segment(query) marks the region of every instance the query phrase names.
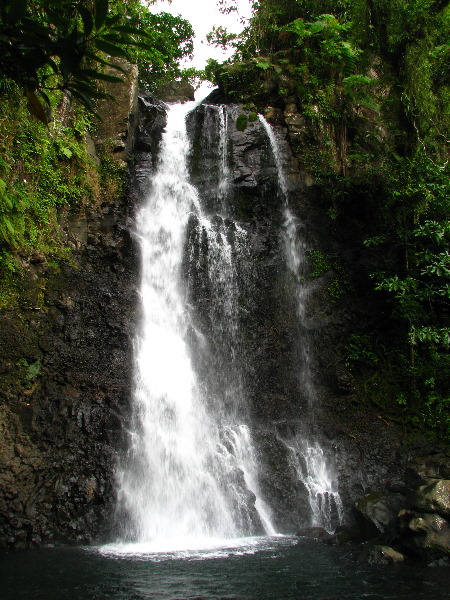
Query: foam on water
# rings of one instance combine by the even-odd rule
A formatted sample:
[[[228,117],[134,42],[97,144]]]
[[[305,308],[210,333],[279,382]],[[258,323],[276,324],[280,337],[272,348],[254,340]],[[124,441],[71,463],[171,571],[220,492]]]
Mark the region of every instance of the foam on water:
[[[227,539],[215,538],[185,538],[178,540],[167,539],[153,542],[137,543],[118,543],[105,545],[95,548],[95,551],[103,555],[115,558],[136,558],[153,562],[184,559],[193,560],[202,560],[255,554],[259,552],[278,549],[282,546],[292,545],[297,543],[299,539],[288,536],[277,535],[273,536],[259,536]]]

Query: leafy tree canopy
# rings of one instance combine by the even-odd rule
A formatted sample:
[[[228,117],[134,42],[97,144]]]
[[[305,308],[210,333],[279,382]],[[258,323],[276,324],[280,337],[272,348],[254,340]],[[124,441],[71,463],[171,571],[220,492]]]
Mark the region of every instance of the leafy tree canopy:
[[[130,48],[129,53],[132,61],[138,65],[139,71],[140,85],[146,89],[153,91],[155,87],[168,80],[179,78],[188,78],[191,73],[184,70],[180,67],[180,61],[184,58],[191,57],[193,50],[193,40],[194,32],[190,23],[183,18],[164,12],[152,13],[140,4],[128,12],[130,23],[141,31],[144,31],[150,46],[135,46]]]

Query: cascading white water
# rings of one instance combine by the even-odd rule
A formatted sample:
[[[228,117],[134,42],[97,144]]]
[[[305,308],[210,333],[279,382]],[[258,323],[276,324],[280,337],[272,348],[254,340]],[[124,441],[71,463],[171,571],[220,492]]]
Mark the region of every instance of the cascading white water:
[[[182,270],[186,230],[190,215],[195,214],[199,225],[207,234],[209,249],[209,274],[222,305],[210,308],[228,319],[230,346],[236,333],[234,264],[233,251],[225,233],[203,214],[197,192],[189,182],[186,160],[189,147],[184,117],[191,107],[187,104],[170,106],[160,152],[159,165],[145,204],[137,215],[137,232],[141,247],[141,297],[142,319],[136,338],[135,361],[134,418],[128,455],[118,472],[120,509],[126,516],[126,539],[133,542],[151,542],[153,547],[177,547],[213,538],[230,538],[254,533],[258,508],[266,531],[272,532],[267,511],[260,502],[254,509],[252,502],[258,493],[254,449],[248,430],[234,419],[234,414],[222,406],[212,407],[204,387],[199,382],[193,367],[190,349],[186,341],[188,330],[195,330],[187,305],[182,277]],[[219,144],[227,145],[222,135]]]
[[[294,281],[297,305],[297,316],[301,332],[301,342],[299,346],[300,358],[300,383],[302,395],[313,409],[316,400],[316,392],[312,375],[312,354],[305,325],[307,318],[306,311],[310,287],[305,277],[307,265],[307,246],[305,240],[304,226],[292,211],[289,205],[289,186],[283,166],[280,148],[273,129],[263,116],[258,116],[267,134],[277,169],[279,186],[284,200],[283,213],[283,240],[287,266]],[[288,449],[291,465],[307,489],[311,512],[311,525],[319,525],[330,531],[336,523],[341,521],[343,516],[342,503],[339,495],[336,474],[318,440],[310,441],[303,434],[288,441],[281,439]],[[311,429],[314,430],[316,424],[312,423]]]
[[[261,519],[267,534],[275,536],[276,532],[272,524],[272,518],[270,506],[261,498],[259,482],[257,478],[258,468],[253,442],[250,430],[247,425],[241,424],[236,427],[228,427],[225,431],[226,444],[230,447],[231,451],[243,473],[245,482],[248,489],[254,493],[256,497],[255,506]]]
[[[307,489],[309,503],[311,507],[311,526],[320,526],[329,531],[335,530],[336,524],[341,523],[343,518],[343,507],[338,489],[337,474],[333,463],[318,442],[309,442],[302,436],[298,435],[288,442],[284,442],[289,451],[289,458],[291,466]]]
[[[222,446],[222,458],[233,457],[244,476],[246,489],[256,496],[255,507],[264,531],[271,535],[275,533],[271,520],[270,509],[261,497],[258,482],[258,464],[255,447],[249,426],[245,423],[249,418],[242,377],[243,350],[240,339],[240,311],[242,307],[242,295],[241,282],[247,288],[251,287],[249,248],[250,243],[247,232],[227,215],[227,193],[229,186],[230,170],[228,164],[228,117],[226,106],[205,105],[209,125],[216,123],[218,127],[217,135],[218,145],[216,154],[219,166],[216,191],[218,203],[212,203],[220,210],[220,214],[207,215],[203,211],[198,214],[196,230],[196,240],[203,240],[204,254],[195,254],[191,248],[190,267],[193,272],[201,271],[206,258],[207,285],[209,298],[208,323],[207,328],[215,348],[205,348],[209,355],[214,355],[213,366],[215,413],[221,424]],[[252,529],[248,514],[240,514],[247,523],[247,530]]]
[[[204,215],[198,220],[197,235],[204,238],[207,255],[207,274],[210,299],[209,306],[209,328],[217,349],[215,353],[217,359],[214,366],[214,379],[221,392],[222,400],[217,403],[216,408],[222,411],[222,416],[227,420],[232,414],[236,416],[245,408],[241,378],[241,371],[237,363],[239,359],[239,320],[238,307],[239,291],[238,272],[241,267],[242,258],[245,254],[247,241],[245,232],[237,225],[233,225],[233,244],[229,239],[230,227],[222,217],[216,216],[213,221]],[[206,259],[201,255],[193,260],[191,265],[194,270],[200,269],[199,262]]]
[[[213,107],[218,110],[220,119],[219,138],[220,171],[219,184],[218,188],[219,190],[219,197],[223,200],[226,196],[229,184],[228,152],[227,144],[228,142],[228,118],[226,106],[222,106],[218,107]]]

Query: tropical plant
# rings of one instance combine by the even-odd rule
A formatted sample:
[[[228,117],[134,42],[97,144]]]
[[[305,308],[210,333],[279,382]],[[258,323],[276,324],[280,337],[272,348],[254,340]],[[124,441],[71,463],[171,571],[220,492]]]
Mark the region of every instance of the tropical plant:
[[[123,70],[111,58],[119,57],[130,58],[127,47],[138,47],[148,50],[152,48],[148,34],[131,25],[124,14],[111,12],[108,0],[3,0],[0,9],[0,85],[5,86],[5,81],[12,80],[26,92],[29,111],[46,124],[51,120],[51,109],[48,91],[57,90],[68,92],[91,111],[96,99],[109,96],[98,86],[100,81],[122,82],[120,77],[104,72],[104,66],[119,71]]]

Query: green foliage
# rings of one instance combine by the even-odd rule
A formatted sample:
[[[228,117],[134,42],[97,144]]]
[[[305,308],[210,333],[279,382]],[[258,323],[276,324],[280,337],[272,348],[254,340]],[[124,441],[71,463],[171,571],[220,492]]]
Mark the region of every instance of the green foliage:
[[[345,77],[342,82],[345,92],[348,96],[351,103],[358,106],[368,108],[373,111],[379,112],[381,106],[375,101],[373,89],[377,82],[374,78],[369,77],[366,75],[355,74]]]
[[[94,204],[100,200],[99,175],[91,157],[87,154],[84,137],[91,118],[81,106],[73,107],[72,122],[63,122],[58,118],[46,128],[36,119],[30,119],[23,97],[17,87],[11,86],[10,91],[4,93],[0,105],[0,180],[4,182],[0,186],[0,308],[9,308],[13,306],[41,306],[42,291],[38,290],[37,295],[30,298],[27,289],[27,266],[30,259],[57,266],[60,260],[70,258],[59,222],[61,209],[68,207],[72,210],[82,210],[83,204],[90,202]],[[53,112],[58,116],[62,93],[53,92],[50,96]]]
[[[112,155],[105,152],[105,154],[101,155],[100,176],[100,182],[102,197],[106,202],[114,200],[116,198],[121,196],[124,191],[126,182],[126,167],[114,159]]]
[[[380,361],[380,349],[375,346],[369,334],[351,334],[348,339],[344,349],[346,356],[345,365],[349,370],[354,371],[360,370],[365,367],[375,367]]]
[[[210,32],[208,33],[206,37],[208,44],[216,46],[221,48],[224,50],[228,49],[229,45],[237,39],[237,34],[231,33],[227,31],[227,29],[221,26],[214,26]]]
[[[56,123],[49,132],[38,121],[27,118],[25,103],[21,100],[18,91],[3,96],[0,106],[0,156],[0,178],[2,182],[0,189],[0,244],[11,249],[20,247],[39,248],[43,249],[52,245],[57,223],[56,209],[64,204],[76,205],[95,193],[95,177],[91,177],[94,168],[78,132],[70,127],[65,128]]]
[[[322,277],[331,271],[337,274],[331,279],[327,289],[332,302],[336,302],[349,288],[349,284],[345,275],[344,270],[337,262],[330,262],[328,258],[319,250],[312,250],[308,252],[308,258],[310,262],[310,269],[308,273],[308,277],[316,278],[317,277]]]
[[[313,120],[328,119],[335,122],[340,119],[346,105],[350,105],[357,100],[362,105],[374,108],[376,104],[370,97],[369,90],[371,83],[370,77],[356,78],[360,51],[353,43],[350,36],[350,23],[340,21],[335,15],[310,10],[312,4],[306,9],[303,2],[286,3],[254,3],[255,12],[250,26],[239,39],[231,43],[237,51],[231,64],[214,65],[214,69],[209,68],[208,75],[214,82],[218,82],[229,96],[236,100],[245,101],[251,98],[263,105],[277,89],[279,105],[286,98],[295,97],[301,113]],[[321,2],[320,6],[330,6],[328,2]],[[287,12],[294,20],[286,19]],[[310,16],[311,22],[304,16]]]
[[[9,253],[6,249],[0,249],[0,309],[4,309],[17,303],[19,294],[17,285],[18,281],[18,277],[17,276],[20,269],[14,256]]]
[[[396,338],[387,338],[383,341],[370,334],[353,334],[348,337],[345,347],[346,357],[346,365],[359,385],[361,401],[374,405],[384,418],[403,424],[411,436],[416,432],[425,433],[430,440],[437,439],[450,441],[449,381],[449,357],[436,353],[420,357],[413,368],[405,348],[395,344]],[[415,387],[410,386],[412,378],[415,382]],[[443,372],[448,374],[443,377]]]
[[[325,256],[320,250],[313,250],[308,252],[308,257],[312,264],[311,268],[308,274],[310,278],[311,277],[319,277],[325,274],[333,268],[330,263]]]
[[[216,61],[210,60],[207,65],[205,71],[205,77],[214,83],[219,82],[226,94],[235,101],[245,102],[258,100],[267,99],[267,94],[265,81],[272,76],[272,68],[264,62],[262,63],[256,59],[252,59],[229,64],[219,65]]]
[[[84,105],[93,108],[95,98],[106,96],[91,83],[101,79],[120,81],[120,79],[103,73],[87,65],[84,60],[87,56],[93,61],[107,64],[98,52],[107,53],[113,56],[124,56],[124,52],[116,44],[114,38],[134,42],[126,33],[120,31],[118,21],[108,16],[108,1],[96,0],[93,9],[86,2],[66,2],[65,10],[61,10],[60,3],[50,0],[43,2],[32,3],[25,0],[4,0],[0,13],[0,49],[2,56],[0,67],[0,75],[15,82],[26,91],[29,111],[46,124],[50,121],[50,101],[47,94],[48,89],[57,89],[69,91]]]
[[[24,377],[27,382],[31,382],[35,379],[41,374],[42,368],[42,364],[40,358],[34,362],[30,364],[26,359],[22,359],[17,362],[17,366],[26,368],[25,377]]]
[[[327,288],[332,302],[337,302],[348,290],[348,282],[340,277],[336,276],[331,281]]]
[[[399,256],[403,257],[402,263],[386,264],[386,270],[374,274],[375,288],[390,293],[395,301],[396,314],[408,324],[410,342],[433,340],[444,344],[446,337],[442,335],[442,328],[450,326],[450,257],[448,251],[450,239],[450,222],[448,218],[450,207],[450,195],[449,170],[439,168],[426,157],[422,148],[412,159],[397,160],[396,168],[388,171],[385,206],[386,218],[384,236],[377,237],[381,247],[397,247]]]
[[[359,0],[354,2],[354,15],[353,36],[363,51],[365,64],[369,67],[374,65],[384,85],[383,116],[392,129],[398,129],[396,140],[396,149],[403,154],[414,149],[415,143],[419,140],[432,158],[435,153],[442,155],[442,149],[448,145],[450,112],[448,79],[446,75],[450,40],[450,10],[448,0],[407,0],[391,2],[384,0]]]
[[[237,45],[238,51],[243,59],[261,52],[275,52],[284,46],[285,41],[279,32],[283,27],[296,20],[313,21],[320,15],[333,13],[339,20],[347,20],[348,6],[351,0],[338,0],[334,1],[328,0],[255,0],[252,2],[253,12],[249,27],[242,36],[241,43]]]
[[[248,123],[248,119],[246,115],[242,113],[237,117],[236,122],[236,128],[240,131],[244,131],[246,128]]]
[[[393,373],[402,383],[397,388],[396,397],[401,399],[402,415],[418,426],[427,426],[445,436],[449,434],[450,415],[448,411],[448,391],[450,383],[450,257],[448,251],[450,239],[450,173],[447,166],[440,167],[428,157],[424,148],[420,145],[412,157],[395,157],[385,166],[384,195],[380,204],[378,232],[367,239],[364,244],[378,254],[381,268],[372,274],[375,289],[384,294],[389,304],[396,333],[389,343],[397,353],[408,357],[406,375],[404,366],[392,367]],[[401,368],[403,372],[401,379],[397,372]],[[429,390],[433,380],[433,392]]]

